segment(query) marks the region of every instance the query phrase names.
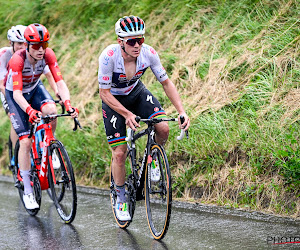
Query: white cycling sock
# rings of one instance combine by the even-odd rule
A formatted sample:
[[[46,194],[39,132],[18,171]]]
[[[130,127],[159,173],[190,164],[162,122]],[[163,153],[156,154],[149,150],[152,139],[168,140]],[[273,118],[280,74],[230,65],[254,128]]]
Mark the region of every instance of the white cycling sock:
[[[121,186],[117,186],[116,184],[115,189],[117,192],[117,203],[121,202],[124,203],[126,202],[125,191],[125,184]]]
[[[31,171],[27,170],[26,171],[20,170],[21,177],[23,178],[24,190],[24,194],[26,195],[32,193],[33,191],[30,181],[30,172]]]

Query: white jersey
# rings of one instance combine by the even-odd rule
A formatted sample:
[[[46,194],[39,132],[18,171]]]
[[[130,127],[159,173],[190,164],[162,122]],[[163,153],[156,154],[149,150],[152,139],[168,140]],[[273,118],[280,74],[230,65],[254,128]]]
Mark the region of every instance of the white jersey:
[[[4,80],[5,77],[7,73],[7,66],[9,61],[13,54],[13,52],[12,47],[4,47],[0,49],[0,80]]]
[[[113,95],[128,95],[138,83],[140,78],[145,72],[149,66],[159,82],[165,81],[168,77],[166,72],[161,63],[158,55],[156,51],[149,45],[143,44],[141,48],[140,54],[137,58],[136,67],[136,72],[134,76],[129,81],[126,77],[126,74],[124,64],[124,60],[121,53],[121,48],[119,44],[113,44],[104,49],[99,58],[99,67],[98,74],[99,88],[104,89],[109,89]]]
[[[7,66],[8,68],[8,63],[11,58],[13,54],[13,50],[12,47],[4,47],[0,49],[0,80],[4,80],[5,77],[8,71]],[[46,74],[50,71],[48,66],[46,66],[43,72],[45,74]]]

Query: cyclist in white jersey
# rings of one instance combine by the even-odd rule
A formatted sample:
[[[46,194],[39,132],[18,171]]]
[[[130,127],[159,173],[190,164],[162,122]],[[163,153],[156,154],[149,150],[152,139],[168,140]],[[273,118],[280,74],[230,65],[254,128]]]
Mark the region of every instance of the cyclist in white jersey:
[[[112,150],[112,171],[116,186],[117,196],[117,204],[115,207],[116,215],[120,221],[126,221],[131,220],[127,207],[127,199],[125,195],[125,164],[127,148],[125,139],[126,135],[126,125],[134,130],[140,126],[135,119],[137,115],[142,118],[161,117],[166,115],[157,99],[146,88],[140,80],[140,78],[149,67],[163,87],[166,94],[180,115],[184,116],[185,122],[179,125],[181,128],[188,129],[191,121],[185,112],[179,95],[173,82],[169,79],[165,70],[161,64],[158,54],[151,46],[144,44],[145,24],[142,19],[136,16],[125,16],[117,21],[115,27],[115,31],[118,36],[118,44],[114,44],[107,47],[101,54],[99,58],[99,67],[98,76],[100,96],[102,100],[103,117],[107,138]],[[167,122],[162,122],[155,125],[156,131],[156,142],[162,145],[167,141],[169,133],[169,128]]]
[[[1,90],[0,94],[3,107],[7,114],[9,115],[9,109],[8,105],[6,101],[5,94],[4,80],[6,75],[8,71],[7,72],[8,63],[12,56],[15,52],[22,49],[26,49],[26,42],[24,36],[24,32],[27,26],[17,25],[10,28],[7,33],[7,37],[10,43],[11,47],[4,47],[0,49],[0,90]],[[46,66],[43,72],[47,78],[48,81],[56,96],[58,93],[57,87],[56,85],[48,66]],[[18,139],[18,136],[12,126],[11,128],[10,135],[14,149],[15,144]],[[12,164],[14,163],[9,163]]]

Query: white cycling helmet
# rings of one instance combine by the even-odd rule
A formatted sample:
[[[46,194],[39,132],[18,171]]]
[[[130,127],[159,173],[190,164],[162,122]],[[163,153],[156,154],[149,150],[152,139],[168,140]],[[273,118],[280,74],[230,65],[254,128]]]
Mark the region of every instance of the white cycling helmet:
[[[26,41],[24,37],[24,32],[27,26],[19,25],[15,25],[17,26],[12,26],[11,29],[8,30],[7,35],[8,40],[12,42],[26,42]]]
[[[145,24],[143,20],[137,16],[126,16],[122,18],[121,18],[116,22],[115,27],[115,31],[118,36],[121,37],[135,36],[144,35],[145,33]]]

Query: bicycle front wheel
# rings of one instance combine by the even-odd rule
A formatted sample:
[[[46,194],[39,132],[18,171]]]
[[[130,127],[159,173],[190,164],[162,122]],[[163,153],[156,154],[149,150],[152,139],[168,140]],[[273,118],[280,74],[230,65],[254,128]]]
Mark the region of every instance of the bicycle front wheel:
[[[62,143],[57,141],[51,143],[49,150],[48,167],[48,179],[51,192],[51,197],[56,207],[58,213],[63,221],[68,224],[72,222],[76,216],[77,204],[77,194],[76,187],[75,178],[72,165],[69,156]]]
[[[171,180],[171,175],[167,158],[163,147],[154,143],[151,147],[149,160],[147,164],[145,183],[145,201],[147,217],[148,224],[151,232],[154,238],[158,240],[162,239],[165,235],[168,229],[170,220],[171,212],[172,197]],[[156,169],[156,176],[151,175],[151,172],[154,171],[154,167],[160,170]]]

